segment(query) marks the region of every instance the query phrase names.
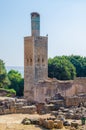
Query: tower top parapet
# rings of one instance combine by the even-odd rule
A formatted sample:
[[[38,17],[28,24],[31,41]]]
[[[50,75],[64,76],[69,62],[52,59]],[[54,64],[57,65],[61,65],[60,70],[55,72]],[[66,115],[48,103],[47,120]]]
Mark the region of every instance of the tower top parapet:
[[[40,14],[36,12],[32,12],[31,15],[31,32],[32,36],[37,37],[35,36],[40,36]]]
[[[32,12],[31,14],[32,18],[34,16],[40,16],[40,14],[36,12]]]

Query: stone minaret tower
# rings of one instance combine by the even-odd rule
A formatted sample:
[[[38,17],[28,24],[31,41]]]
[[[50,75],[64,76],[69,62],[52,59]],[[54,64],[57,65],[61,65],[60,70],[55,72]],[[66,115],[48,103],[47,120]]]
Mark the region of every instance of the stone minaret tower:
[[[48,48],[48,37],[46,37],[40,36],[40,15],[38,13],[34,12],[32,13],[31,14],[31,35],[32,36],[24,37],[24,96],[27,98],[31,100],[34,100],[34,92],[35,88],[34,90],[35,84],[36,84],[41,80],[45,80],[48,76],[48,62],[47,64],[48,54],[47,56],[48,50],[47,52]]]

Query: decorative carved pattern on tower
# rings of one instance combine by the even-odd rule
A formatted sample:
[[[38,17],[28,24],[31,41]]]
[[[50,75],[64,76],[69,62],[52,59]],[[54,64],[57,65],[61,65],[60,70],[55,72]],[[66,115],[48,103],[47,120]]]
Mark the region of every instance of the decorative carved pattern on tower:
[[[32,39],[30,38],[25,38],[25,43],[24,50],[25,48],[24,53],[25,53],[24,56],[25,54],[24,60],[25,58],[25,66],[32,66],[33,64],[33,46]]]

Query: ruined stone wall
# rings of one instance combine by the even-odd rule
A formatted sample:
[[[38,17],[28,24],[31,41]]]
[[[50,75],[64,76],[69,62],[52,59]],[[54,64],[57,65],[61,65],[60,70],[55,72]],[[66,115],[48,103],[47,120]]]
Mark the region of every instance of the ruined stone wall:
[[[59,92],[65,97],[67,96],[68,97],[72,97],[70,96],[76,95],[80,93],[86,93],[86,78],[77,78],[73,80],[63,81],[58,81],[60,80],[57,81],[58,83],[57,87]]]
[[[61,95],[65,96],[63,97],[69,96],[73,94],[72,86],[73,82],[72,80],[68,81],[70,80],[66,81],[62,81],[58,80],[58,84],[60,84],[56,87],[58,88],[58,92],[62,94]]]
[[[62,96],[70,98],[72,96],[76,95],[80,93],[86,93],[86,79],[84,78],[80,78],[73,80],[63,81],[55,80],[55,81],[52,79],[40,82],[39,83],[34,85],[35,86],[34,89],[34,99],[39,102],[46,102],[44,101],[48,98],[52,98],[51,97],[55,96],[56,93],[60,93]],[[77,90],[76,88],[77,85]],[[75,103],[76,105],[76,100]]]
[[[36,84],[35,83],[34,92],[34,100],[39,102],[43,102],[41,103],[45,102],[46,99],[51,97],[54,96],[57,91],[57,87],[56,89],[57,86],[55,82],[54,83],[52,82],[47,81],[43,81],[41,82],[40,82]]]
[[[74,81],[73,79],[72,83],[68,88],[66,92],[66,96],[70,96],[68,97],[79,94],[80,93],[86,93],[86,78],[76,78]],[[69,81],[70,82],[71,84],[71,81]]]
[[[66,98],[65,103],[66,106],[69,107],[74,106],[78,106],[82,103],[83,105],[85,101],[86,103],[86,95],[85,97],[73,96],[75,97],[70,97]]]
[[[74,86],[76,91],[76,95],[78,93],[86,93],[86,77],[79,77],[81,78],[76,78],[74,81]]]

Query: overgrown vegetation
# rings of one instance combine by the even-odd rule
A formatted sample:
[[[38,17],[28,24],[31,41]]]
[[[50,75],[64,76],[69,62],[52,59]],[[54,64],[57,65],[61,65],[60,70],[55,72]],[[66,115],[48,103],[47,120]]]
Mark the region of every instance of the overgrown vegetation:
[[[9,84],[11,85],[8,85],[9,90],[10,89],[14,89],[16,92],[16,96],[23,96],[24,82],[24,80],[19,72],[14,70],[10,70],[8,73],[8,77],[11,83]]]
[[[4,62],[0,59],[0,88],[5,88],[10,84],[10,80],[8,78],[7,73]]]
[[[16,94],[16,96],[23,96],[24,82],[24,80],[19,72],[14,70],[11,70],[7,73],[4,62],[1,60],[0,61],[0,89],[6,90],[6,91],[10,93],[6,96],[10,96],[13,92],[13,94]]]
[[[1,93],[3,91],[7,92],[7,95],[5,96],[9,97],[15,95],[16,95],[16,91],[13,89],[1,88],[0,89]]]

